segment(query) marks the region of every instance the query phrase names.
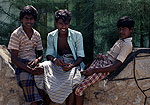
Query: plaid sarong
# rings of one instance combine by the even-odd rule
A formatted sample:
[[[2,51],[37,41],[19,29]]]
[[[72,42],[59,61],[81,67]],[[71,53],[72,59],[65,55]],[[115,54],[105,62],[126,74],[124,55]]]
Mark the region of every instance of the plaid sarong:
[[[77,87],[75,91],[75,94],[79,96],[83,95],[83,92],[86,88],[100,80],[104,79],[109,73],[97,73],[99,74],[95,73],[93,75],[89,76],[82,81]],[[100,54],[99,54],[97,58],[93,61],[89,68],[102,68],[107,67],[111,65],[112,65],[112,63],[107,57],[107,56]]]
[[[79,67],[75,67],[68,71],[63,71],[61,67],[56,65],[50,61],[46,61],[42,63],[39,65],[44,67],[44,75],[39,75],[35,76],[36,86],[37,84],[38,88],[43,89],[46,91],[50,98],[53,102],[60,103],[60,104],[64,102],[67,97],[68,97],[70,93],[72,93],[74,88],[83,80],[80,73],[81,68]],[[66,55],[60,56],[60,60],[61,59],[66,63],[73,63],[75,61],[71,53]]]
[[[29,102],[42,101],[42,98],[39,93],[34,80],[34,75],[30,74],[29,73],[24,71],[24,70],[17,68],[16,68],[15,72],[18,85],[22,88],[23,92],[26,102]],[[28,62],[25,60],[21,60],[23,63]]]

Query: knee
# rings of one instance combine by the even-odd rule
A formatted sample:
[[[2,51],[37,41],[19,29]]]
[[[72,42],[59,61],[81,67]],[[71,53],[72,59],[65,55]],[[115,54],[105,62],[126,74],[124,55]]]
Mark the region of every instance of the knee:
[[[75,88],[74,92],[76,96],[82,96],[83,90],[81,87],[76,87],[78,88]]]

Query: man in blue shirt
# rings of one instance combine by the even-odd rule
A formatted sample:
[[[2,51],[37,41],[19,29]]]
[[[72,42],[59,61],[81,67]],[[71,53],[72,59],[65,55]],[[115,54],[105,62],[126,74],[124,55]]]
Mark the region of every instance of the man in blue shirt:
[[[55,14],[55,23],[58,29],[55,30],[49,33],[47,39],[47,47],[46,56],[48,60],[55,61],[55,64],[59,66],[63,66],[63,68],[63,69],[67,71],[74,67],[75,66],[79,65],[82,61],[82,59],[85,55],[84,56],[83,41],[82,34],[80,32],[73,30],[69,28],[69,24],[71,20],[71,12],[70,12],[66,10],[57,10]],[[59,59],[55,59],[59,56],[57,55],[62,56],[64,54],[72,54],[74,58],[77,61],[73,64],[71,64],[69,65],[64,67],[64,63]],[[83,65],[82,66],[83,68]]]
[[[76,86],[81,82],[82,78],[80,72],[84,68],[83,59],[85,57],[84,53],[83,44],[83,38],[81,33],[77,31],[70,29],[69,26],[71,19],[71,12],[65,9],[66,10],[59,10],[55,12],[55,23],[57,27],[57,29],[49,33],[47,39],[47,46],[46,57],[48,61],[45,61],[39,65],[44,67],[44,86],[43,86],[37,81],[37,86],[44,87],[50,98],[53,102],[60,103],[60,104],[64,102],[66,99],[66,105],[73,105],[74,103],[74,96],[75,96],[73,91],[75,87]]]

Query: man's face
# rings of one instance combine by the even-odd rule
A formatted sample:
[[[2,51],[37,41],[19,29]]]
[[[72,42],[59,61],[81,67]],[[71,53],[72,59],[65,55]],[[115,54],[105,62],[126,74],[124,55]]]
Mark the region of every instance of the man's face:
[[[119,29],[118,27],[118,32],[120,36],[120,38],[124,39],[130,37],[131,33],[133,32],[133,28],[130,29],[126,27],[120,27]]]
[[[29,29],[33,27],[33,25],[35,22],[35,20],[33,16],[31,15],[25,15],[23,19],[21,20],[22,24],[25,28],[29,28]]]
[[[69,26],[69,22],[68,21],[64,23],[62,19],[59,19],[56,23],[56,25],[60,34],[66,34],[68,31]]]

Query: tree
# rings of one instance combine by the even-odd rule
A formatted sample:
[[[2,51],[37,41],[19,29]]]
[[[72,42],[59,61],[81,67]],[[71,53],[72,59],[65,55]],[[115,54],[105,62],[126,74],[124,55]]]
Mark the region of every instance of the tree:
[[[84,39],[84,44],[86,57],[85,61],[87,62],[93,59],[93,28],[94,22],[93,24],[94,14],[94,4],[92,0],[75,0],[77,1],[71,0],[61,0],[63,1],[57,0],[16,0],[8,0],[8,1],[10,8],[10,12],[6,12],[5,10],[4,14],[5,14],[9,17],[11,21],[8,25],[12,26],[12,22],[13,22],[15,26],[12,27],[14,28],[9,29],[7,25],[4,26],[6,26],[5,31],[6,32],[4,36],[2,37],[9,36],[11,35],[9,34],[13,32],[12,31],[20,25],[19,23],[18,16],[19,13],[22,8],[27,5],[32,5],[36,7],[38,11],[38,18],[36,23],[34,27],[36,29],[40,32],[42,39],[43,44],[45,49],[46,47],[47,36],[48,32],[49,32],[55,29],[54,20],[54,12],[59,9],[70,9],[68,10],[72,11],[73,17],[71,22],[70,27],[81,32],[82,32]],[[7,39],[9,42],[9,37]],[[13,11],[15,8],[15,12]],[[1,24],[0,22],[0,26],[1,28]],[[6,45],[9,43],[5,43]],[[19,12],[16,12],[17,11]],[[15,24],[16,23],[18,24]]]
[[[132,35],[133,37],[133,41],[134,47],[150,47],[150,31],[149,33],[150,23],[149,21],[150,17],[150,12],[149,14],[150,8],[150,0],[106,0],[95,0],[94,23],[95,23],[94,28],[94,38],[95,42],[94,55],[96,55],[100,52],[104,53],[105,52],[110,49],[110,48],[118,38],[117,33],[116,23],[119,18],[123,16],[129,16],[134,19],[136,24],[135,23],[134,31]]]

